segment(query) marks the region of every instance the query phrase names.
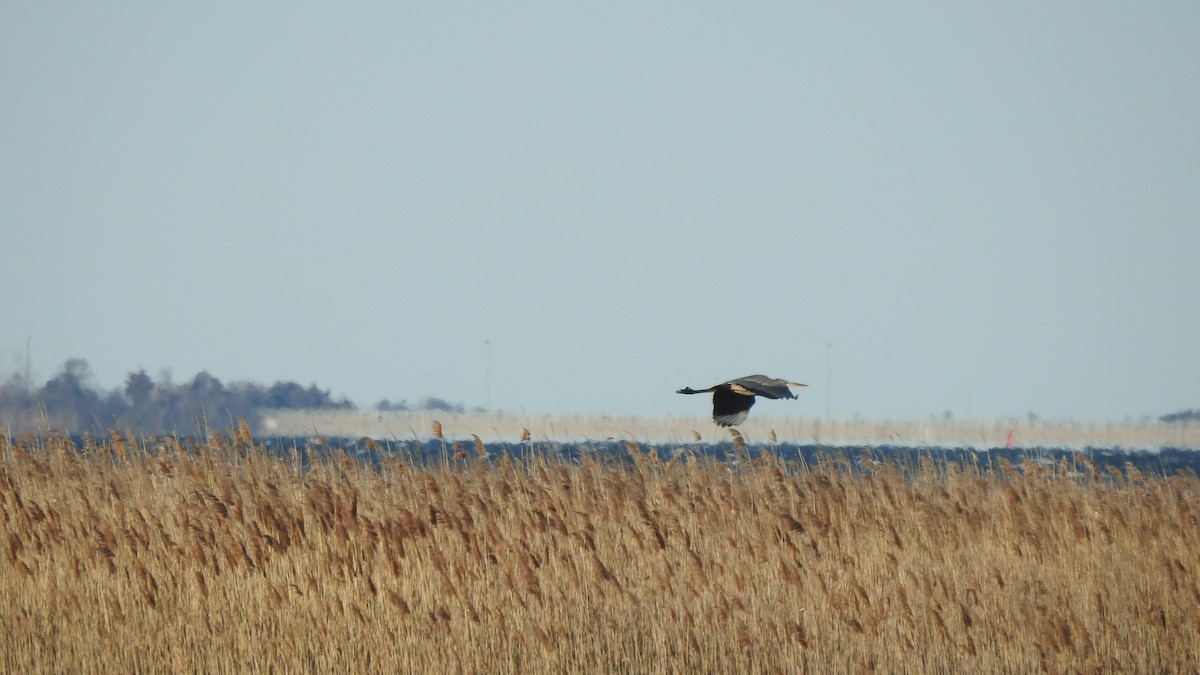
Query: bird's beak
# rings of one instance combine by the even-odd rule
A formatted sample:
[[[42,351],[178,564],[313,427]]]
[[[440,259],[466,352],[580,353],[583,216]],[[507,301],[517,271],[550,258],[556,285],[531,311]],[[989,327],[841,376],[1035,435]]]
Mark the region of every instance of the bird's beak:
[[[787,384],[788,386],[801,387],[806,387],[809,385],[801,383],[788,382]]]

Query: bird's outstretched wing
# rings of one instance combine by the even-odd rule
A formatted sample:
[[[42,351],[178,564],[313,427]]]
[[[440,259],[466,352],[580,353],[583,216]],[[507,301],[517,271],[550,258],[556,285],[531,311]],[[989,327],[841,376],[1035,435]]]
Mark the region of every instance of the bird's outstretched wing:
[[[797,383],[793,383],[783,380],[768,377],[764,375],[751,375],[731,380],[725,383],[733,387],[735,391],[749,395],[761,396],[772,399],[791,399],[796,398],[788,386],[806,386]]]
[[[737,426],[746,420],[749,411],[755,401],[754,396],[737,392],[732,386],[718,386],[713,393],[713,419],[719,426],[726,427]]]

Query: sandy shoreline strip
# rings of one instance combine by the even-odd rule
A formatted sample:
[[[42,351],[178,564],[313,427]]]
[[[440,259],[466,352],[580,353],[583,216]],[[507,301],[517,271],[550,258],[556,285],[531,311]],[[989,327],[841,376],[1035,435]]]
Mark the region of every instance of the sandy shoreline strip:
[[[1078,422],[1066,420],[1031,421],[1018,419],[897,421],[881,420],[825,420],[817,418],[776,418],[763,416],[753,417],[738,429],[748,443],[846,446],[963,447],[984,449],[1002,447],[1110,448],[1152,450],[1165,448],[1200,449],[1200,425],[1156,422]],[[525,428],[534,442],[573,443],[614,439],[650,444],[678,445],[729,442],[730,431],[717,427],[706,417],[654,417],[583,415],[542,415],[508,412],[471,413],[372,411],[264,411],[258,435],[358,437],[425,441],[433,437],[433,421],[439,421],[446,439],[465,440],[477,435],[486,443],[520,441]]]

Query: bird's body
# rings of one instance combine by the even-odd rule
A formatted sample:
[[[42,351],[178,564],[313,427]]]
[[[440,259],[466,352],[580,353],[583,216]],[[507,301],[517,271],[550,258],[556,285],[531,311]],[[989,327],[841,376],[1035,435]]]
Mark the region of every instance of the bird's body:
[[[752,375],[730,380],[706,389],[697,390],[687,387],[676,391],[681,394],[713,393],[713,418],[716,424],[723,427],[735,426],[744,422],[757,396],[773,399],[791,399],[796,398],[788,387],[803,387],[807,385],[769,377],[762,375]]]

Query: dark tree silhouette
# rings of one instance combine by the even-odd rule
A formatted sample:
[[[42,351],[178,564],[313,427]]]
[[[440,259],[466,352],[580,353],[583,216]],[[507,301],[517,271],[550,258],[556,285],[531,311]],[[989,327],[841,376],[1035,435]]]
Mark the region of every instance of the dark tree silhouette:
[[[145,372],[143,368],[138,371],[129,374],[126,380],[125,393],[128,398],[135,409],[144,408],[150,404],[155,385],[152,379]]]
[[[87,386],[92,374],[85,359],[71,358],[64,363],[59,373],[47,382],[38,395],[33,396],[46,408],[48,416],[52,413],[61,420],[61,424],[68,429],[76,429],[88,426],[90,414],[96,409],[99,398],[98,394]]]

